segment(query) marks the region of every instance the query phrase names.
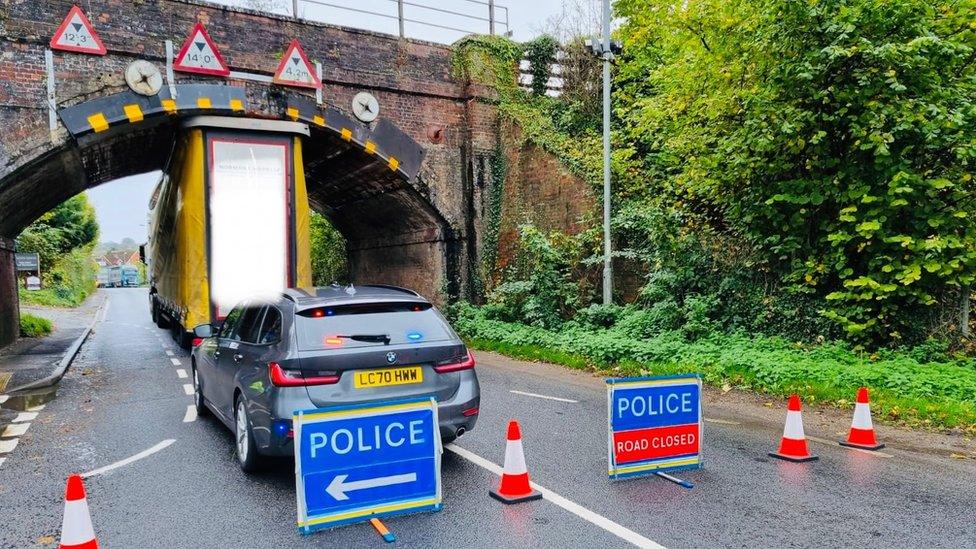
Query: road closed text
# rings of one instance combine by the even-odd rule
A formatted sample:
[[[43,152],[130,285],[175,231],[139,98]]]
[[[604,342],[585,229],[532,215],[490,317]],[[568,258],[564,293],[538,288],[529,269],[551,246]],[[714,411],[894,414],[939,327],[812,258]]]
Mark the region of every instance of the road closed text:
[[[698,453],[700,449],[699,430],[698,424],[684,425],[626,431],[614,433],[613,438],[614,451],[617,463],[628,463],[668,456],[673,456]]]
[[[608,393],[609,435],[608,446],[609,476],[613,479],[635,476],[677,468],[684,469],[700,466],[702,445],[701,410],[701,382],[699,376],[691,375],[614,379],[608,380]]]

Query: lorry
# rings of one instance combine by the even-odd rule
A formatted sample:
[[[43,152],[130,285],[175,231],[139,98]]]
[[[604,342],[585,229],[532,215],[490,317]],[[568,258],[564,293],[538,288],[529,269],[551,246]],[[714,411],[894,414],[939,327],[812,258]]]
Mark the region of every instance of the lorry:
[[[120,267],[120,283],[122,287],[136,287],[140,285],[139,267],[132,265],[126,264],[121,266]]]
[[[302,138],[309,135],[308,125],[298,122],[207,116],[185,119],[176,135],[174,148],[150,200],[148,241],[144,246],[148,274],[150,314],[158,327],[170,329],[176,342],[187,349],[193,339],[192,329],[199,324],[218,324],[234,306],[246,299],[277,294],[289,287],[311,286],[309,223],[310,214],[302,157]]]
[[[113,288],[122,286],[122,269],[118,266],[102,266],[97,275],[97,282],[99,287],[111,287]]]

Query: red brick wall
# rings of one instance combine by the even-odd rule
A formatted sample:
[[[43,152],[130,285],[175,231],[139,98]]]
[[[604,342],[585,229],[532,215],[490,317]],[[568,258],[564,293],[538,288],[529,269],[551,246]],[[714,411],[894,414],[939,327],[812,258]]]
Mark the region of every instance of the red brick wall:
[[[14,241],[0,237],[0,312],[4,313],[0,315],[0,347],[13,342],[19,334],[19,306],[17,292],[17,282],[15,270],[15,264],[13,255]]]

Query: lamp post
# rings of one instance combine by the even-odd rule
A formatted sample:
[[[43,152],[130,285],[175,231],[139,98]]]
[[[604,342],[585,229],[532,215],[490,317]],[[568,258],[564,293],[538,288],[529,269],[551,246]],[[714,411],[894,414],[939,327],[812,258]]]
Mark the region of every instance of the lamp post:
[[[602,39],[586,39],[586,45],[594,54],[603,60],[603,169],[604,181],[603,212],[604,246],[603,292],[603,304],[612,304],[612,285],[611,238],[610,225],[611,211],[610,207],[611,197],[611,151],[610,128],[611,75],[610,66],[615,54],[619,54],[622,50],[621,44],[610,39],[610,0],[603,0],[603,20]]]
[[[611,212],[610,206],[611,198],[611,166],[610,162],[611,154],[610,127],[611,76],[610,67],[615,47],[610,38],[610,0],[603,0],[603,38],[600,45],[600,54],[603,60],[603,184],[603,221],[604,243],[603,293],[603,303],[607,305],[612,303],[612,274],[610,222]]]

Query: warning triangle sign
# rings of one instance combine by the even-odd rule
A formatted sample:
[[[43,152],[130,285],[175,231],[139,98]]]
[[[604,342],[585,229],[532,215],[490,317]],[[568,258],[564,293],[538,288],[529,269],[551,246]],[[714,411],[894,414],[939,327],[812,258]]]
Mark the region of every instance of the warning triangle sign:
[[[99,55],[106,55],[106,49],[91,23],[80,7],[74,5],[60,25],[50,41],[51,49]]]
[[[196,73],[219,76],[228,76],[230,72],[219,51],[202,24],[198,22],[193,27],[174,61],[173,69],[177,71]]]
[[[277,84],[317,89],[321,88],[321,82],[316,73],[313,65],[309,60],[297,39],[294,39],[289,45],[275,73],[273,81]]]

